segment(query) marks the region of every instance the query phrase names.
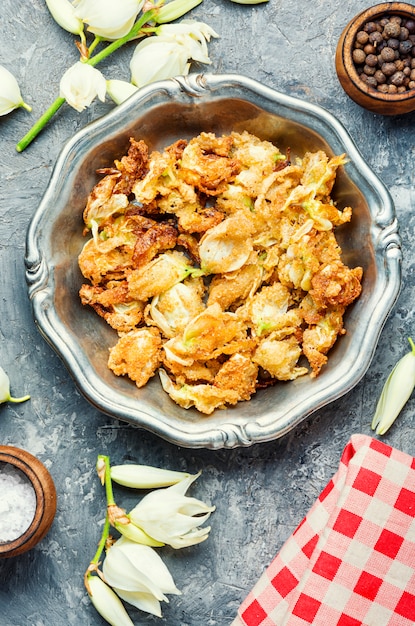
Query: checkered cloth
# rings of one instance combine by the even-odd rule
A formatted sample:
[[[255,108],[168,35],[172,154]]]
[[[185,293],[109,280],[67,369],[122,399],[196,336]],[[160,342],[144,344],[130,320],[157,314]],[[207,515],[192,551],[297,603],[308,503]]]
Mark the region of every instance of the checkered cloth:
[[[241,606],[232,626],[306,626],[310,624],[325,626],[413,626],[415,622],[415,458],[366,435],[353,435],[344,450],[337,471],[308,513],[259,580]]]

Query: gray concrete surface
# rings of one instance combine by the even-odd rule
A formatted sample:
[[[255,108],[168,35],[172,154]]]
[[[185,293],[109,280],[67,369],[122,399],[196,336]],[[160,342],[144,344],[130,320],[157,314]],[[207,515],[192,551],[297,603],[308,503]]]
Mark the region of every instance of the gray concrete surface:
[[[64,106],[37,140],[22,155],[15,152],[15,144],[57,95],[60,76],[77,58],[71,35],[61,30],[50,18],[43,0],[2,0],[0,23],[0,62],[16,75],[25,99],[33,106],[32,115],[20,110],[0,119],[0,363],[9,374],[15,394],[31,393],[31,400],[23,405],[0,405],[0,442],[25,448],[42,460],[54,478],[58,494],[58,512],[49,534],[33,551],[13,559],[0,561],[0,626],[98,626],[104,623],[90,604],[83,587],[82,576],[94,552],[103,515],[104,496],[95,474],[96,454],[109,454],[114,463],[132,461],[202,473],[191,494],[214,503],[217,508],[211,519],[212,531],[207,543],[182,551],[164,550],[164,556],[183,595],[172,598],[159,619],[131,610],[135,624],[164,624],[168,626],[225,626],[231,623],[237,607],[336,470],[341,451],[353,433],[371,433],[370,421],[385,378],[396,360],[407,350],[407,336],[414,333],[415,264],[413,254],[415,214],[414,167],[414,114],[388,118],[369,113],[349,100],[338,83],[333,62],[338,37],[352,15],[368,6],[367,2],[270,0],[264,5],[244,6],[225,0],[205,0],[193,13],[193,17],[207,22],[222,36],[211,44],[212,72],[240,72],[274,88],[325,107],[345,125],[371,167],[389,188],[396,205],[403,242],[403,290],[383,330],[372,364],[362,381],[350,393],[317,412],[282,439],[244,449],[214,451],[183,449],[100,413],[79,394],[61,361],[41,337],[33,321],[25,280],[24,255],[26,230],[44,192],[59,151],[74,132],[111,109],[113,104],[96,102],[82,115]],[[415,455],[414,395],[384,441]],[[114,55],[99,67],[109,77],[127,78],[131,46]],[[136,500],[122,491],[123,505]]]

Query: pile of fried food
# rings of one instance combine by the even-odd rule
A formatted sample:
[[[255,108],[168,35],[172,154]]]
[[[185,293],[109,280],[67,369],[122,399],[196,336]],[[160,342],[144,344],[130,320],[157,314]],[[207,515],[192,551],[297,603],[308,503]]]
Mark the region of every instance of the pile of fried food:
[[[245,132],[220,136],[205,132],[189,140],[179,140],[161,151],[150,152],[145,142],[131,139],[129,150],[114,167],[98,171],[103,177],[91,191],[83,215],[86,234],[91,234],[79,256],[79,267],[87,282],[79,289],[82,303],[90,306],[118,332],[118,341],[109,351],[108,367],[118,376],[127,376],[141,388],[158,371],[163,388],[180,407],[194,407],[204,415],[251,398],[258,388],[306,375],[316,377],[327,361],[327,352],[344,332],[343,319],[346,308],[361,292],[362,267],[350,268],[343,264],[333,229],[351,220],[352,208],[338,209],[331,197],[337,171],[346,161],[345,154],[329,158],[324,151],[309,152],[291,162],[289,152],[283,155],[275,145]]]

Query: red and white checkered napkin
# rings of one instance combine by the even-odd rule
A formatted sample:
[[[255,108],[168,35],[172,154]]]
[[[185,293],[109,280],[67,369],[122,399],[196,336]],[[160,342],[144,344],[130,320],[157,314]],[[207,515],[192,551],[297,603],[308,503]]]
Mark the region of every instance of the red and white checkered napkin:
[[[413,626],[415,622],[415,458],[366,435],[353,435],[344,449],[337,472],[308,513],[242,604],[232,626],[306,626],[310,624],[325,626]]]

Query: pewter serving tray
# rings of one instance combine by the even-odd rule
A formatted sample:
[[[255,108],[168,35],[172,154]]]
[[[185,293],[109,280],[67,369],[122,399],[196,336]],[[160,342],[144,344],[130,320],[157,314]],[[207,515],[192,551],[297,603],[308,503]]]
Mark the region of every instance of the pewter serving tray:
[[[62,359],[82,394],[102,412],[150,431],[169,441],[185,447],[232,448],[272,440],[282,436],[315,411],[351,390],[363,377],[372,359],[382,327],[398,295],[401,282],[401,247],[393,203],[387,190],[365,162],[345,129],[331,114],[317,106],[279,93],[243,76],[229,75],[192,75],[188,77],[160,82],[144,88],[106,116],[86,127],[70,140],[59,156],[48,187],[28,229],[26,247],[26,277],[35,321],[41,333]],[[345,317],[346,335],[342,336],[330,353],[328,364],[316,380],[307,376],[259,391],[251,400],[206,416],[193,409],[185,410],[176,405],[162,389],[157,375],[141,390],[128,379],[116,376],[107,368],[108,348],[116,343],[116,333],[89,308],[81,305],[78,292],[83,280],[78,268],[77,257],[84,244],[82,214],[89,192],[98,180],[96,169],[113,166],[113,161],[126,153],[130,137],[144,139],[152,150],[161,148],[180,138],[190,138],[201,132],[228,133],[233,130],[250,132],[277,145],[283,151],[290,147],[292,158],[309,150],[324,149],[329,155],[347,153],[349,161],[339,174],[332,195],[340,209],[348,205],[354,207],[352,222],[336,230],[345,263],[352,267],[360,264],[364,270],[362,295],[349,309]]]

